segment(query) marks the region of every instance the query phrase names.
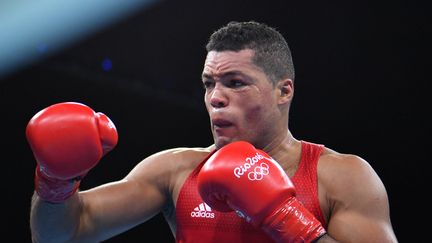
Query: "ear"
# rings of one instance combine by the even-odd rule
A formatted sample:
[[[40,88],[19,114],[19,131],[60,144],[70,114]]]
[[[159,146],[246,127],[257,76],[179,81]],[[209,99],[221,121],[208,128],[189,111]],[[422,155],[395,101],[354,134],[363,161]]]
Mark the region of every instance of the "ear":
[[[277,87],[276,87],[279,94],[278,100],[278,104],[284,104],[291,101],[294,93],[294,84],[293,80],[289,79],[283,79],[278,82]]]

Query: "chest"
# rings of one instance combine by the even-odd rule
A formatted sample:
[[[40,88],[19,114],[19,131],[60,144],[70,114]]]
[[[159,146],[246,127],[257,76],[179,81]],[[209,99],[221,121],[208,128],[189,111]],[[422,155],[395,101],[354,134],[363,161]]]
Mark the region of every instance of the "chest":
[[[230,242],[273,242],[266,234],[259,229],[248,223],[234,212],[219,212],[211,208],[204,202],[199,194],[197,184],[197,176],[196,172],[192,172],[191,176],[186,179],[180,191],[177,196],[175,211],[175,233],[177,242],[219,242],[223,241]]]

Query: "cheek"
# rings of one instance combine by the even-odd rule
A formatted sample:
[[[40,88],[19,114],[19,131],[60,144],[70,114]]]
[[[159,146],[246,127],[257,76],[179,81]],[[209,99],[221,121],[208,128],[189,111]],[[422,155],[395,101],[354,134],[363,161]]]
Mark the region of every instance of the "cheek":
[[[248,109],[244,109],[245,113],[246,125],[252,126],[256,128],[257,127],[265,127],[267,123],[271,122],[272,112],[275,108],[271,105],[272,101],[268,99],[263,99],[253,104],[249,104],[247,108]]]
[[[204,98],[203,98],[206,109],[209,110],[209,106],[210,108],[209,103],[209,102],[206,94],[204,94]]]
[[[264,106],[257,104],[256,105],[252,105],[244,109],[245,115],[245,119],[246,125],[251,125],[255,126],[260,123],[263,118],[265,115],[264,113],[266,108]]]

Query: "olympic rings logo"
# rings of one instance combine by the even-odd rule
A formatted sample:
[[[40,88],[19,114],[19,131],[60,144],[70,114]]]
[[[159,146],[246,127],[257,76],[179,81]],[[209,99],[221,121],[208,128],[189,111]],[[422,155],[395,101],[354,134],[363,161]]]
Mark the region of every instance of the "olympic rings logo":
[[[254,170],[248,173],[248,179],[252,181],[258,181],[263,179],[265,175],[268,175],[269,173],[269,165],[268,165],[265,163],[261,163],[260,165],[255,167]]]
[[[244,164],[234,168],[234,174],[238,179],[257,163],[264,158],[261,154],[257,153],[256,154],[254,157],[247,157]]]

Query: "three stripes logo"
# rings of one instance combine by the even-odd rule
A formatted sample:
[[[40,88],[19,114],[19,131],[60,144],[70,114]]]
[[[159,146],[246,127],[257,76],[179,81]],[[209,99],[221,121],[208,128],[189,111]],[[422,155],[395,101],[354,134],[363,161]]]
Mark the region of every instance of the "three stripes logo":
[[[195,207],[193,211],[191,213],[191,217],[198,218],[214,218],[215,216],[215,215],[212,211],[210,207],[205,203],[201,203],[196,207]]]

